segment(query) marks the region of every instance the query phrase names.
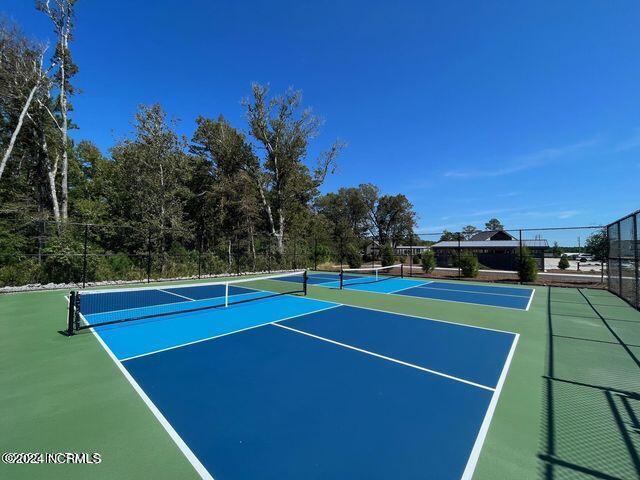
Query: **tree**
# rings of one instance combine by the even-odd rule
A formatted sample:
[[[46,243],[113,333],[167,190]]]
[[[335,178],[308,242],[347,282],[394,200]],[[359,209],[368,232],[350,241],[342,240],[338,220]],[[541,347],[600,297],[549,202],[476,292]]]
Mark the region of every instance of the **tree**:
[[[595,260],[600,261],[604,261],[608,258],[609,246],[606,229],[602,229],[590,235],[586,240],[585,244],[585,248],[586,252],[593,256]]]
[[[422,270],[426,273],[431,273],[435,269],[436,265],[436,261],[434,253],[432,250],[425,250],[422,254],[421,262]]]
[[[451,232],[445,229],[442,234],[439,241],[456,241],[460,239],[462,239],[462,234],[458,233]]]
[[[404,239],[412,237],[416,221],[416,215],[413,210],[413,206],[403,194],[393,195],[380,195],[378,187],[371,184],[361,184],[358,188],[367,210],[367,228],[371,236],[377,239],[378,243],[382,245],[391,242],[392,246],[397,244]]]
[[[552,249],[552,256],[556,258],[561,256],[562,254],[562,250],[559,246],[558,241],[554,242]]]
[[[16,26],[0,17],[0,117],[6,119],[6,125],[3,124],[2,133],[12,131],[6,143],[0,134],[1,144],[7,146],[3,149],[0,161],[0,179],[5,169],[7,162],[13,151],[19,134],[33,102],[48,86],[48,72],[43,67],[44,55],[47,49],[28,40]]]
[[[478,232],[478,230],[475,226],[471,225],[468,225],[463,228],[462,233],[463,236],[465,240],[469,240],[472,236]]]
[[[524,247],[522,249],[522,253],[518,255],[518,273],[520,281],[525,282],[533,282],[537,278],[538,270],[537,264],[535,259],[531,254],[528,248]]]
[[[478,260],[476,256],[468,252],[464,252],[461,256],[459,261],[461,272],[464,277],[474,278],[478,276],[479,270],[479,264]]]
[[[68,97],[76,92],[69,80],[78,72],[78,68],[73,62],[69,45],[72,39],[72,35],[75,0],[55,0],[52,6],[50,0],[37,0],[36,8],[46,14],[52,22],[58,39],[54,55],[54,61],[57,66],[57,71],[53,78],[58,88],[58,96],[56,113],[60,114],[59,119],[49,110],[52,118],[60,131],[61,139],[62,170],[61,175],[61,213],[63,221],[68,218],[68,137],[69,121],[68,114],[70,107]]]
[[[504,226],[502,224],[498,219],[494,218],[492,218],[486,223],[485,224],[486,229],[492,231],[504,230]]]
[[[256,251],[254,238],[257,232],[261,214],[256,186],[248,172],[249,168],[257,168],[258,160],[244,135],[231,126],[221,115],[217,120],[200,117],[196,120],[197,128],[192,140],[191,152],[198,156],[191,183],[194,195],[188,208],[196,222],[200,238],[214,238],[217,230],[226,236],[226,242],[231,241],[231,236],[247,239],[255,262]]]
[[[190,196],[187,181],[193,169],[192,158],[185,153],[186,145],[173,130],[172,125],[166,122],[166,114],[158,104],[150,106],[141,106],[136,116],[135,135],[133,139],[126,139],[112,149],[113,163],[113,189],[110,201],[113,214],[123,223],[139,225],[143,233],[141,238],[122,238],[125,245],[135,241],[139,243],[145,239],[145,230],[150,228],[157,232],[161,242],[160,248],[164,251],[165,241],[171,241],[171,229],[174,235],[184,227],[184,207]]]
[[[383,245],[381,252],[381,262],[383,267],[393,265],[395,262],[395,257],[393,248],[390,242],[388,242]]]
[[[258,164],[252,163],[246,166],[247,173],[251,176],[259,193],[261,204],[268,222],[269,232],[276,239],[278,252],[284,253],[284,237],[290,218],[299,205],[307,205],[318,193],[318,188],[324,181],[327,174],[334,171],[336,159],[344,144],[337,140],[329,150],[321,154],[313,172],[302,162],[307,158],[309,140],[319,134],[320,120],[307,109],[300,111],[301,93],[290,90],[281,96],[268,99],[268,87],[253,84],[253,99],[244,101],[251,135],[264,151],[264,157]]]
[[[558,268],[562,270],[566,270],[570,265],[568,258],[566,254],[562,254],[562,255],[558,264]]]

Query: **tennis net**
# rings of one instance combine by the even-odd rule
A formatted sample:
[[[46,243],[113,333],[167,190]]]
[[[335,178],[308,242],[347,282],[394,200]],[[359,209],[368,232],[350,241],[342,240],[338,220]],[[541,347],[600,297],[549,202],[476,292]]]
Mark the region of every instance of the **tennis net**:
[[[403,264],[390,265],[392,266],[364,268],[354,268],[342,269],[340,273],[340,288],[342,289],[346,286],[360,284],[373,283],[394,278],[403,278]]]
[[[71,335],[83,329],[137,320],[141,320],[216,308],[225,308],[231,305],[255,301],[282,295],[297,294],[307,295],[307,273],[305,269],[286,273],[215,282],[100,290],[89,290],[71,291],[69,299],[69,308],[66,334]]]

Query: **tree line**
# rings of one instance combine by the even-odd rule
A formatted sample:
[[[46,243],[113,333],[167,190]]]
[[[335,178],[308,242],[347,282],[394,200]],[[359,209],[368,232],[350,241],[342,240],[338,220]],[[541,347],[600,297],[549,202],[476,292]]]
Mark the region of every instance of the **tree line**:
[[[320,132],[322,120],[303,105],[301,92],[291,89],[275,95],[264,85],[254,84],[242,104],[246,120],[245,125],[234,126],[224,117],[197,117],[191,139],[177,134],[177,125],[159,104],[140,105],[135,116],[133,133],[103,153],[90,139],[75,142],[68,134],[74,128],[72,98],[79,93],[72,81],[80,68],[74,63],[72,54],[75,0],[38,0],[35,8],[49,18],[57,41],[54,49],[29,39],[15,23],[0,17],[0,252],[15,254],[1,256],[0,267],[23,260],[19,254],[34,254],[35,244],[29,239],[43,236],[43,228],[29,227],[36,220],[53,226],[46,229],[47,242],[56,250],[82,250],[83,235],[88,237],[90,251],[135,254],[150,248],[162,253],[193,250],[230,253],[239,244],[254,258],[267,242],[275,255],[285,255],[292,238],[319,241],[321,253],[327,259],[348,255],[355,265],[366,242],[373,238],[381,244],[397,244],[412,235],[417,219],[412,205],[404,195],[383,195],[375,185],[365,184],[322,195],[321,188],[328,176],[334,173],[346,143],[337,139],[316,158],[309,158],[309,144]],[[80,231],[75,224],[91,224],[91,231]]]

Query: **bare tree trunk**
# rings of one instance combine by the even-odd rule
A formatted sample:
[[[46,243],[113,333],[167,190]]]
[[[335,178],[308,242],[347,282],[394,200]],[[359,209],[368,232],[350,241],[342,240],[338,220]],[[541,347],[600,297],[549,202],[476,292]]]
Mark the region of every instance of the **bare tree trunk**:
[[[249,225],[249,231],[250,245],[251,255],[252,253],[253,271],[257,270],[256,269],[256,266],[257,258],[254,239],[253,226],[250,222]]]
[[[61,130],[62,138],[62,160],[61,197],[62,217],[66,222],[68,216],[68,154],[67,150],[68,136],[68,124],[66,86],[66,71],[65,54],[61,55],[60,72],[60,81],[61,85],[60,92],[60,104],[62,120]],[[64,28],[61,41],[63,48],[63,52],[67,53],[68,43],[69,28]]]
[[[15,144],[18,135],[23,125],[24,119],[31,104],[35,94],[40,84],[36,84],[30,91],[19,116],[17,124],[11,136],[9,143],[0,163],[0,178],[1,178],[7,162],[11,154]]]
[[[45,131],[41,131],[40,136],[42,152],[44,156],[47,167],[47,173],[49,186],[53,212],[55,221],[59,225],[61,218],[56,186],[56,178],[58,166],[58,158],[57,154],[54,161],[52,162],[49,154]]]

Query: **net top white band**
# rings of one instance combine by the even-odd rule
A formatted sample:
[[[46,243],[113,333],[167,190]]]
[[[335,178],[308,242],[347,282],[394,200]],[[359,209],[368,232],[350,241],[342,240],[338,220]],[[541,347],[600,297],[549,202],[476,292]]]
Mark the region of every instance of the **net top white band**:
[[[341,269],[342,272],[355,273],[374,273],[377,271],[382,271],[391,269],[396,268],[401,268],[403,264],[397,264],[388,266],[380,267],[373,267],[351,268],[345,268]]]
[[[287,271],[270,275],[258,276],[252,276],[245,278],[210,282],[186,283],[171,285],[173,284],[159,284],[135,287],[121,288],[93,290],[79,290],[78,292],[82,295],[126,292],[169,289],[200,287],[219,285],[232,285],[265,280],[276,280],[280,278],[303,275],[307,270],[295,270],[293,271]]]

